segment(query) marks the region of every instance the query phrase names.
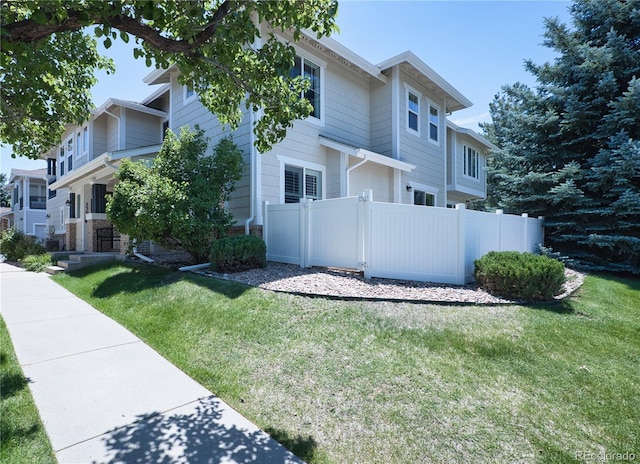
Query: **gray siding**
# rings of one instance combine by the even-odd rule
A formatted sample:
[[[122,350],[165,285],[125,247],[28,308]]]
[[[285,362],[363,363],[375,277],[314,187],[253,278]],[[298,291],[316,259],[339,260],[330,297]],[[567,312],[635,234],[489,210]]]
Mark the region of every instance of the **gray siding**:
[[[405,179],[421,183],[438,189],[436,206],[446,206],[444,200],[446,188],[445,181],[445,127],[444,102],[431,92],[405,73],[401,72],[399,116],[399,127],[400,159],[416,166],[415,170],[405,175]],[[407,130],[407,116],[406,89],[404,82],[421,94],[419,124],[419,136]],[[429,133],[428,105],[430,101],[440,108],[439,115],[440,119],[439,130],[439,145],[430,142],[428,137]]]
[[[106,115],[102,115],[93,121],[93,140],[92,153],[89,154],[91,159],[95,158],[99,156],[107,151],[107,119],[110,117]]]
[[[106,119],[105,128],[105,138],[106,142],[105,151],[115,151],[119,150],[119,127],[118,120],[115,118],[110,116]],[[120,113],[118,111],[116,114]]]
[[[136,111],[129,109],[125,109],[126,121],[125,148],[128,149],[158,144],[162,142],[161,133],[161,118]]]
[[[392,85],[389,81],[389,84],[371,83],[371,115],[370,119],[371,123],[371,150],[378,153],[391,157],[393,156],[392,139]]]

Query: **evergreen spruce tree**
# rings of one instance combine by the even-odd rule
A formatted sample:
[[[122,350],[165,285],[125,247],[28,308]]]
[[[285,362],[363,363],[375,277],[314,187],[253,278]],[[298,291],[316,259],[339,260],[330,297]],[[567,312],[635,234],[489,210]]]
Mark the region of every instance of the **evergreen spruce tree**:
[[[492,205],[513,212],[546,216],[546,245],[593,269],[606,269],[640,273],[640,0],[577,0],[571,6],[572,28],[560,23],[558,19],[547,19],[544,45],[556,51],[558,55],[554,62],[537,65],[529,61],[524,65],[536,77],[537,85],[533,90],[519,83],[503,87],[491,105],[492,123],[484,125],[485,134],[502,149],[495,154],[488,167],[489,199]]]

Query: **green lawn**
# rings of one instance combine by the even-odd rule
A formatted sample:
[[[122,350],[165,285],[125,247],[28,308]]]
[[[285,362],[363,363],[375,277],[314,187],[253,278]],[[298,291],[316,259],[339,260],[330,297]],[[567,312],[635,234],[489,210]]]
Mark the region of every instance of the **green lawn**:
[[[54,277],[57,281],[133,331],[155,349],[310,463],[507,462],[585,462],[578,453],[590,453],[594,463],[600,453],[633,453],[640,460],[640,280],[589,276],[580,292],[564,304],[544,306],[457,306],[335,301],[269,293],[230,282],[149,267],[115,264]]]
[[[0,463],[23,464],[44,464],[57,462],[39,417],[28,386],[28,380],[24,375],[16,358],[10,338],[4,321],[0,317]]]

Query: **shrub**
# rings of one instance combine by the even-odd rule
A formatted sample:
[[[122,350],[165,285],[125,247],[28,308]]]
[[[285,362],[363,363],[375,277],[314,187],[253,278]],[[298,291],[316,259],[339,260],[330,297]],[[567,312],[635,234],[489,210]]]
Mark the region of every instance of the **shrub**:
[[[474,275],[480,287],[492,294],[498,295],[508,299],[537,301],[548,300],[559,293],[565,281],[564,264],[551,258],[544,256],[509,251],[503,252],[492,251],[474,262],[475,266]]]
[[[267,266],[266,255],[266,245],[264,241],[258,237],[247,235],[242,235],[222,238],[215,241],[212,247],[210,260],[212,269],[219,272],[236,272],[258,268],[264,268]]]
[[[0,241],[0,252],[10,261],[19,261],[29,255],[40,255],[46,251],[35,236],[26,235],[22,232],[14,229],[10,229],[3,232]]]
[[[47,253],[36,255],[29,255],[19,261],[24,265],[24,266],[27,271],[36,272],[43,272],[46,267],[50,266],[53,262],[51,255]]]

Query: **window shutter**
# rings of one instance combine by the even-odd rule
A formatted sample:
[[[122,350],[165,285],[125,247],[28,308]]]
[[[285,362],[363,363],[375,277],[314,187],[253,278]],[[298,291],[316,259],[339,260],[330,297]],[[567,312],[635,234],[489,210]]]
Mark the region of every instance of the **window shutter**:
[[[69,204],[70,202],[69,211],[69,218],[76,218],[76,214],[75,201],[76,203],[75,197],[75,193],[70,193],[69,196]]]
[[[106,213],[106,184],[94,184],[92,188],[91,213]]]

